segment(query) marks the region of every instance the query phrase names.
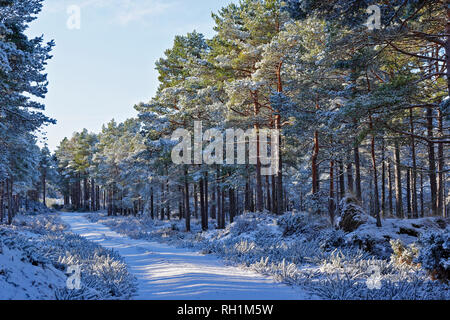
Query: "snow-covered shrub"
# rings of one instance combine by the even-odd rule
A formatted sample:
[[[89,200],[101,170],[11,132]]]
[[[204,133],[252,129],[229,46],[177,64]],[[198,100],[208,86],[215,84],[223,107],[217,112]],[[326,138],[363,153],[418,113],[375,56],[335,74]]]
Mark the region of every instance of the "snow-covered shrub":
[[[384,239],[381,243],[369,235],[365,234],[354,233],[349,236],[351,237],[347,236],[347,245],[361,250],[371,255],[376,256],[380,258],[389,258],[391,251],[387,252],[387,247],[390,243],[385,240]]]
[[[319,233],[319,232],[327,227],[327,223],[325,219],[318,215],[314,215],[306,213],[298,213],[295,212],[291,213],[287,213],[282,216],[278,219],[278,224],[283,230],[283,236],[299,235],[303,235],[309,238],[312,238]]]
[[[269,244],[277,243],[279,240],[279,236],[273,230],[273,229],[266,225],[261,225],[254,234],[254,240],[257,245],[261,246],[265,246]]]
[[[68,227],[60,220],[58,215],[54,213],[44,213],[46,214],[30,215],[20,215],[16,216],[12,224],[28,231],[39,234],[44,235],[48,233],[59,233],[65,231]]]
[[[238,216],[235,220],[235,221],[230,227],[230,233],[235,236],[241,235],[241,234],[249,232],[256,230],[258,225],[256,219],[252,219],[254,218],[249,214],[245,214],[247,215]]]
[[[247,240],[241,240],[239,243],[235,244],[234,248],[237,254],[242,255],[248,254],[250,252],[256,249],[256,245],[254,242],[250,242]]]
[[[421,248],[417,261],[421,264],[424,269],[428,271],[432,279],[448,282],[450,279],[450,236],[448,233],[434,232],[423,234],[420,240]]]
[[[324,190],[320,190],[319,192],[315,193],[316,194],[311,193],[306,196],[304,200],[304,207],[307,208],[309,213],[315,215],[319,215],[326,214],[328,213],[329,197],[328,193]]]
[[[448,300],[450,296],[448,287],[439,286],[419,278],[408,280],[393,281],[381,279],[379,289],[370,289],[364,281],[356,281],[349,276],[344,275],[336,277],[329,276],[325,280],[321,280],[310,287],[311,292],[324,299],[333,300]]]
[[[38,201],[32,201],[30,199],[26,205],[27,210],[26,211],[27,215],[35,215],[47,213],[51,212],[52,210],[44,205],[44,204]]]
[[[78,300],[105,299],[129,299],[134,295],[137,286],[135,278],[128,272],[127,267],[120,256],[116,251],[106,249],[80,236],[65,231],[67,227],[56,214],[48,213],[36,215],[20,215],[16,217],[13,226],[0,228],[0,242],[12,249],[21,250],[21,260],[35,266],[41,266],[45,269],[47,265],[65,273],[69,266],[79,265],[81,269],[81,280],[82,288],[78,290],[69,290],[63,286],[55,289],[53,299],[74,299]],[[26,236],[18,231],[27,231]]]
[[[329,229],[331,230],[326,230],[321,234],[319,238],[320,246],[321,250],[326,251],[331,251],[336,249],[337,248],[344,247],[346,242],[345,236],[345,232],[341,230]]]
[[[408,245],[410,246],[405,246],[401,240],[397,239],[398,240],[391,240],[390,243],[393,250],[393,254],[391,256],[391,261],[395,264],[401,266],[405,266],[403,265],[414,267],[419,267],[414,261],[418,256],[419,252],[419,248],[414,244]]]
[[[355,230],[360,226],[365,223],[369,220],[369,215],[367,215],[358,203],[354,197],[348,196],[340,201],[338,210],[339,216],[337,222],[340,228],[346,232],[351,232]]]
[[[212,229],[202,232],[200,221],[193,219],[191,223],[192,233],[185,233],[181,222],[157,221],[151,223],[137,222],[135,217],[103,217],[98,221],[106,223],[115,230],[127,234],[135,234],[123,226],[136,224],[141,231],[140,237],[201,251],[206,254],[215,254],[232,264],[247,268],[274,277],[277,281],[301,286],[312,293],[313,297],[335,299],[420,299],[434,299],[449,298],[449,288],[439,283],[430,284],[424,271],[395,265],[389,258],[392,251],[389,244],[390,238],[386,238],[380,233],[374,238],[371,220],[352,233],[346,233],[342,230],[332,230],[324,217],[305,213],[288,213],[280,217],[272,215],[249,213],[236,218],[235,222],[222,230]],[[369,289],[368,285],[374,280],[377,284],[378,279],[371,278],[379,273],[381,289]],[[171,223],[176,223],[180,231],[172,231]],[[362,232],[367,227],[371,232]],[[382,251],[388,247],[389,251]]]
[[[84,289],[91,295],[97,291],[97,299],[130,299],[135,292],[136,288],[135,278],[129,273],[125,264],[119,254],[115,251],[104,248],[78,235],[67,233],[52,235],[48,235],[42,239],[40,250],[44,255],[52,260],[56,266],[65,268],[72,265],[79,265],[81,268],[81,282]]]

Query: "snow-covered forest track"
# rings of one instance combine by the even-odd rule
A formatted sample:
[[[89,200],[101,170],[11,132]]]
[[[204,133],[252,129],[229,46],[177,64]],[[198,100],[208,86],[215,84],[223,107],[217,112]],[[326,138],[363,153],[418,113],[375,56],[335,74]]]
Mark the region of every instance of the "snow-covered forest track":
[[[282,284],[276,283],[270,278],[237,267],[225,266],[221,260],[211,255],[204,255],[185,249],[176,248],[163,244],[141,240],[134,240],[110,230],[110,229],[102,224],[90,222],[80,214],[74,213],[63,213],[60,218],[71,227],[73,232],[99,244],[107,248],[117,250],[129,266],[130,272],[138,279],[139,285],[137,299],[155,300],[159,299],[174,300],[180,299],[193,300],[226,300],[230,299],[247,300],[289,300],[308,299],[308,295],[299,289]]]

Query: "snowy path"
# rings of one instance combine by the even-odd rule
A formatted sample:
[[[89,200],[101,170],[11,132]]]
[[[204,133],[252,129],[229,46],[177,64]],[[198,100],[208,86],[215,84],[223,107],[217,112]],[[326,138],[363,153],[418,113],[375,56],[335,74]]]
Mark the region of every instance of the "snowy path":
[[[173,300],[289,300],[308,299],[307,295],[299,289],[276,283],[270,278],[245,270],[229,266],[225,266],[221,260],[212,255],[204,255],[185,249],[181,249],[158,243],[141,240],[134,240],[110,230],[107,226],[97,223],[91,223],[80,214],[74,213],[64,213],[60,216],[71,227],[72,231],[107,248],[115,249],[122,255],[129,266],[130,272],[134,274],[138,280],[139,286],[137,299],[148,300],[156,300],[160,299]]]

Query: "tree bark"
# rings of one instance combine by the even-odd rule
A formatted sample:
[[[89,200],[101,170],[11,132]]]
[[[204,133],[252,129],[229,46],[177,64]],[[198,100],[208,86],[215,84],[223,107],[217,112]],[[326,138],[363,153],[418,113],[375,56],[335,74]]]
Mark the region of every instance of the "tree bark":
[[[150,192],[151,192],[150,197],[150,214],[152,219],[154,219],[154,191],[152,186]]]
[[[343,199],[345,196],[345,185],[344,168],[344,163],[345,162],[341,161],[339,163],[339,183],[340,199]]]
[[[410,109],[409,120],[410,118],[410,126],[411,136],[410,140],[411,146],[412,168],[411,177],[412,189],[411,187],[412,197],[412,215],[414,218],[418,218],[418,208],[417,185],[417,170],[416,151],[414,134],[415,130],[414,131],[413,115],[413,111],[414,110]]]
[[[8,179],[6,180],[7,188],[7,196],[8,214],[8,224],[10,225],[12,224],[13,216],[13,211],[12,194],[13,184],[12,179]]]
[[[356,198],[360,201],[362,200],[361,181],[361,176],[360,161],[359,146],[358,146],[355,141],[354,153],[355,171],[355,186]]]
[[[216,211],[217,209],[216,194],[214,185],[212,186],[211,199],[212,202],[211,207],[211,217],[212,219],[216,219],[217,217]],[[216,182],[217,184],[217,179]]]
[[[374,209],[377,221],[377,227],[382,228],[380,212],[379,199],[378,180],[377,167],[376,158],[375,147],[376,149],[375,142],[375,134],[376,133],[372,132],[371,142],[371,146],[372,168],[373,172],[374,192]],[[370,117],[370,128],[373,132],[373,126],[372,117]]]
[[[347,189],[349,194],[353,194],[354,190],[353,186],[354,184],[353,175],[352,170],[353,172],[353,167],[351,162],[349,162],[348,161],[346,170],[347,172]]]
[[[420,217],[424,218],[424,189],[423,174],[421,171],[420,176],[420,200],[421,208]]]
[[[432,215],[435,216],[437,215],[437,185],[436,174],[435,151],[434,144],[431,140],[428,144],[428,151],[429,173],[430,184],[431,196],[431,205]],[[434,139],[433,138],[433,110],[430,106],[427,110],[427,116],[426,114],[427,122],[427,135],[430,140]]]
[[[330,219],[331,225],[335,226],[334,225],[334,214],[335,210],[334,193],[334,160],[331,160],[330,163],[329,182],[329,195],[328,208]]]
[[[383,138],[382,143],[382,168],[381,187],[381,213],[383,218],[385,218],[386,214],[386,167],[385,148],[385,141]]]
[[[269,180],[269,176],[266,176],[265,178],[266,196],[266,209],[269,211],[271,211],[272,206],[271,195],[270,184]]]
[[[198,219],[198,190],[197,185],[198,184],[194,183],[194,214],[196,219]]]
[[[229,210],[230,214],[230,223],[233,223],[234,219],[234,218],[236,215],[236,205],[235,196],[235,192],[234,188],[229,188],[229,198],[230,206]]]
[[[189,194],[189,190],[188,173],[188,169],[189,168],[185,167],[184,172],[185,179],[184,184],[185,182],[184,190],[184,194],[185,198],[184,203],[185,201],[185,213],[186,231],[189,232],[190,232],[191,228],[190,223],[190,218],[191,214],[190,213]]]
[[[0,181],[0,223],[3,223],[4,217],[4,186],[5,182],[4,181]]]
[[[444,154],[444,143],[440,142],[438,145],[438,183],[437,206],[437,214],[443,217],[445,217],[444,194],[445,183],[444,174],[445,167]],[[443,120],[443,112],[439,107],[438,114],[438,131],[441,141],[444,137]],[[450,69],[450,65],[448,68]]]
[[[401,167],[400,152],[400,148],[398,140],[395,140],[394,145],[394,154],[395,170],[395,174],[396,208],[396,216],[399,218],[403,218],[403,209],[402,194]]]
[[[203,178],[201,178],[199,182],[200,196],[200,205],[201,221],[202,229],[203,231],[207,231],[206,220],[205,201],[204,191],[205,191]]]
[[[411,169],[407,168],[406,173],[406,193],[407,211],[407,216],[410,220],[412,218],[412,214],[411,197],[411,177],[410,170]]]
[[[46,172],[44,169],[44,172],[42,174],[42,190],[43,204],[46,208],[47,207],[46,204]]]
[[[392,168],[391,161],[389,161],[388,166],[388,187],[389,197],[388,201],[389,205],[389,216],[393,217],[393,185]]]
[[[206,218],[206,227],[208,227],[209,208],[209,200],[208,198],[209,194],[208,179],[209,181],[208,171],[205,171],[204,176],[204,188],[205,186],[204,195],[205,212]]]
[[[319,181],[318,166],[317,161],[318,163],[318,157],[320,149],[319,142],[319,132],[316,130],[314,134],[314,147],[311,164],[312,170],[312,193],[315,194],[319,192]]]

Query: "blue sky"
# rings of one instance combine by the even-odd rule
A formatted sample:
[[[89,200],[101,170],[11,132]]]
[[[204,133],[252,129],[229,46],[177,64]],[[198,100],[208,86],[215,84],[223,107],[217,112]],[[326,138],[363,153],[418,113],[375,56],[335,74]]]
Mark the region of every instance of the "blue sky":
[[[174,36],[196,30],[203,33],[208,37],[213,35],[211,14],[232,1],[230,0],[45,0],[43,10],[36,21],[32,23],[28,33],[31,37],[44,34],[45,41],[54,39],[56,43],[52,59],[48,65],[49,92],[45,100],[47,115],[57,120],[58,124],[46,128],[49,147],[53,150],[63,138],[84,128],[96,132],[100,131],[102,125],[113,118],[119,121],[136,116],[133,106],[142,101],[146,102],[153,96],[158,85],[155,63],[172,44]],[[74,4],[81,9],[81,29],[69,29],[66,24],[70,16],[66,10]]]

